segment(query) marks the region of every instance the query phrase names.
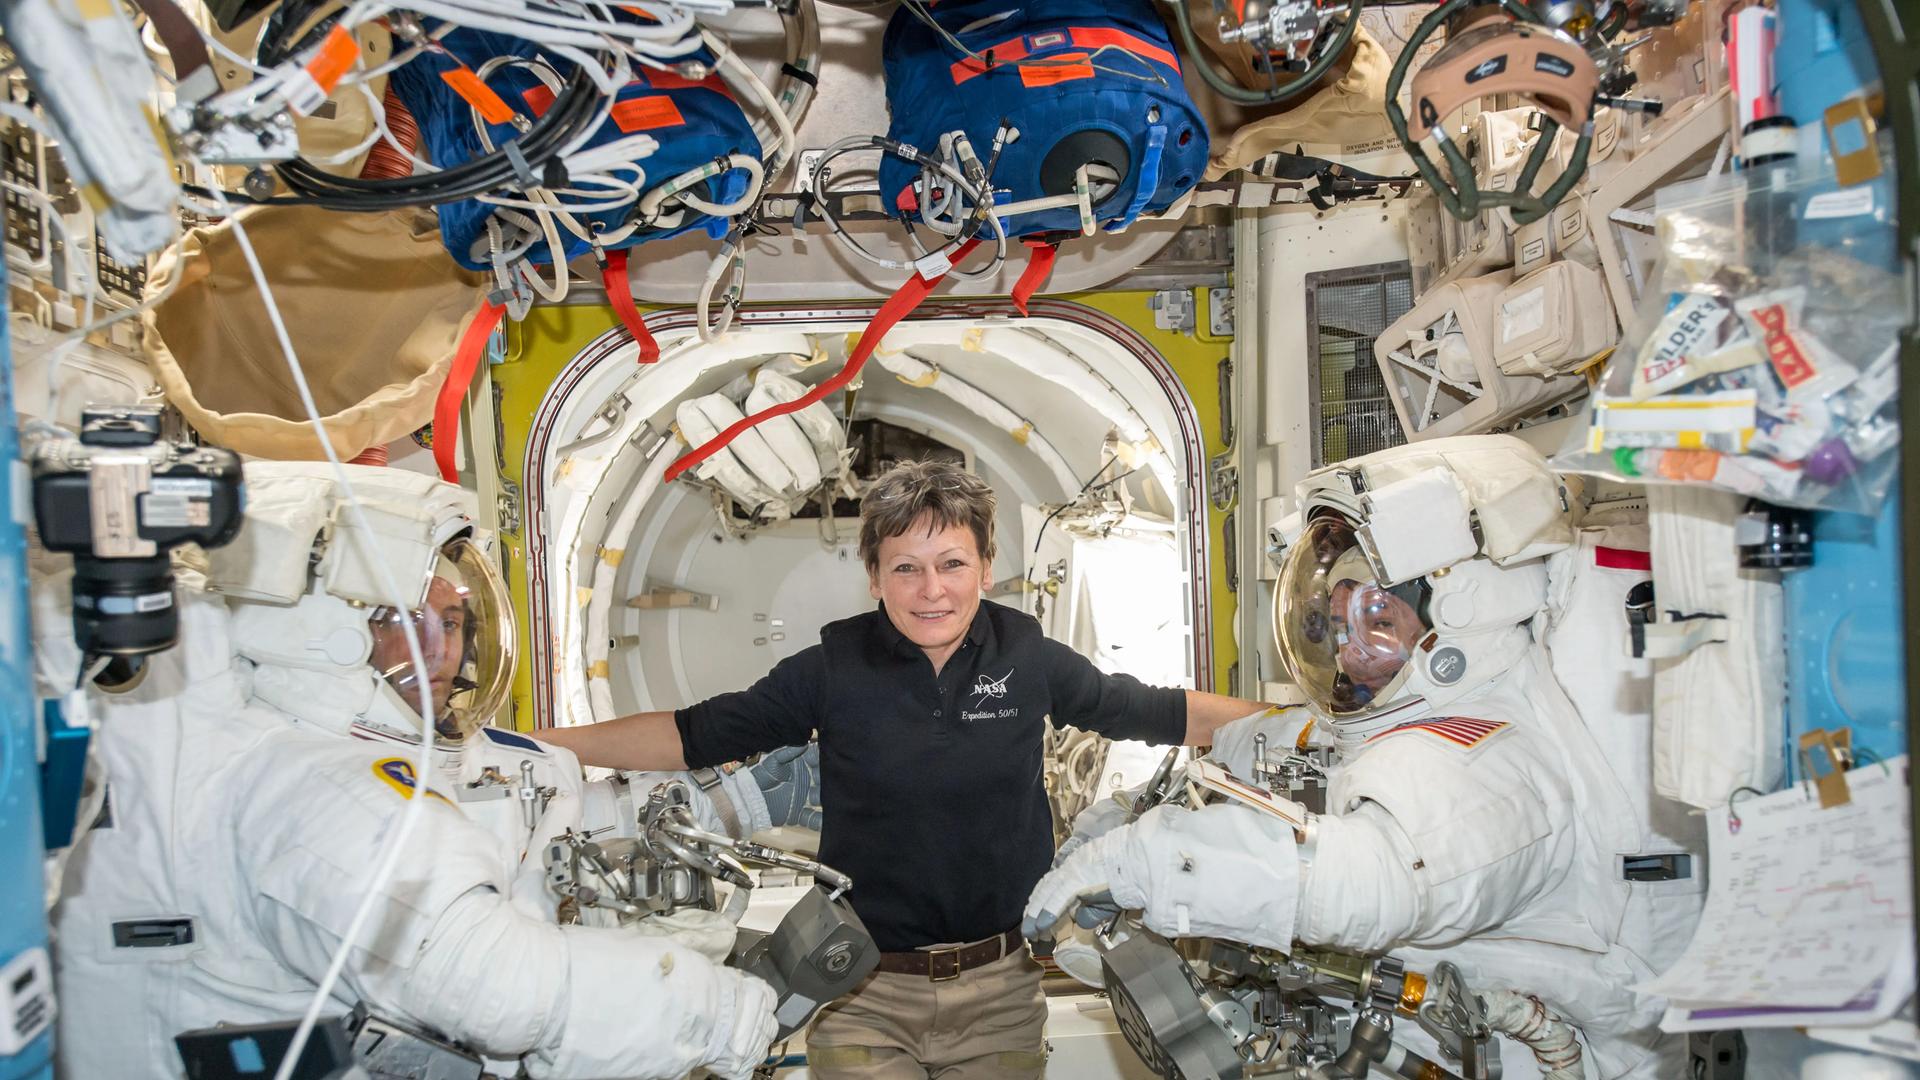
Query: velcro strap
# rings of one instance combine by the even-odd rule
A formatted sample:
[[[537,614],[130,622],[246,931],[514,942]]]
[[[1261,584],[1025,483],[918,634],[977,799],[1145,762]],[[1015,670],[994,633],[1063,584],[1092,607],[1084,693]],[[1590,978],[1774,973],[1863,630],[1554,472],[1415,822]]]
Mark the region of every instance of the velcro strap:
[[[487,343],[507,309],[503,304],[487,299],[469,324],[461,339],[452,367],[437,396],[433,416],[433,456],[442,479],[450,483],[459,482],[454,451],[458,440],[460,407],[485,352]]]
[[[515,172],[520,189],[525,190],[539,186],[539,177],[533,171],[526,157],[519,147],[517,139],[508,141],[501,146],[501,150]]]
[[[941,273],[929,278],[916,273],[885,302],[863,332],[842,369],[797,399],[772,406],[744,418],[676,460],[666,471],[665,480],[669,482],[725,447],[742,432],[772,417],[796,413],[840,390],[854,379],[888,331],[924,302],[946,275]],[[962,245],[949,262],[956,263],[965,258],[981,242],[975,238]]]
[[[1022,316],[1029,316],[1028,303],[1035,292],[1042,288],[1050,277],[1058,252],[1058,244],[1027,241],[1029,256],[1027,265],[1011,291],[1011,301]]]
[[[738,811],[724,787],[722,774],[718,770],[707,768],[693,771],[690,775],[709,799],[727,834],[737,839],[746,839]]]
[[[633,300],[628,273],[628,252],[624,249],[617,249],[600,256],[600,262],[603,285],[610,303],[639,348],[638,363],[650,364],[659,361],[660,351],[657,342],[649,332]]]
[[[1702,645],[1729,640],[1727,616],[1715,614],[1682,615],[1669,613],[1668,618],[1661,621],[1635,624],[1632,628],[1633,638],[1633,655],[1637,658],[1665,659],[1687,655]]]

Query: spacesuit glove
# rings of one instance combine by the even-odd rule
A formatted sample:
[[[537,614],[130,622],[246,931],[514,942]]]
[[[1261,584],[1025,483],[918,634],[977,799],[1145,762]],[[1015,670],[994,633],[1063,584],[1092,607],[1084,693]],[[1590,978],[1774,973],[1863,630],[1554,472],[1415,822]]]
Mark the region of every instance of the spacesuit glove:
[[[810,742],[804,746],[783,748],[766,755],[749,769],[765,801],[772,826],[798,826],[818,831],[821,826],[819,755],[818,744]]]
[[[1138,792],[1115,792],[1112,796],[1096,801],[1081,812],[1074,820],[1071,835],[1059,846],[1052,865],[1057,868],[1076,850],[1091,839],[1103,835],[1125,822],[1131,813],[1131,806]]]
[[[1290,948],[1299,911],[1300,871],[1298,848],[1290,826],[1276,818],[1239,804],[1218,804],[1194,810],[1166,805],[1153,808],[1134,822],[1087,842],[1038,884],[1028,903],[1027,924],[1044,934],[1073,905],[1105,889],[1119,907],[1140,910],[1142,924],[1168,937],[1224,937],[1277,948]]]
[[[1049,936],[1060,920],[1086,905],[1118,909],[1137,907],[1144,897],[1128,874],[1126,842],[1132,826],[1127,824],[1086,840],[1040,880],[1031,894],[1024,913],[1022,931],[1029,940]]]
[[[739,984],[735,991],[732,1026],[723,1051],[705,1065],[708,1071],[724,1080],[747,1080],[766,1059],[771,1044],[778,1031],[778,1024],[774,1014],[778,997],[771,986],[759,978],[729,969],[721,969],[722,976],[737,976]]]

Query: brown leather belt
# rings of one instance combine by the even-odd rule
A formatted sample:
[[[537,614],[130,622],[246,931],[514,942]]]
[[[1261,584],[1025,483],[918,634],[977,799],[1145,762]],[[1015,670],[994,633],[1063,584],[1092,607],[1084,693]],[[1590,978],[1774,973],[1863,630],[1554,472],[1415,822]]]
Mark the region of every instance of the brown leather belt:
[[[922,976],[932,981],[950,981],[962,973],[995,962],[1022,949],[1023,939],[1017,927],[997,936],[974,943],[944,948],[881,953],[878,970],[891,973]]]

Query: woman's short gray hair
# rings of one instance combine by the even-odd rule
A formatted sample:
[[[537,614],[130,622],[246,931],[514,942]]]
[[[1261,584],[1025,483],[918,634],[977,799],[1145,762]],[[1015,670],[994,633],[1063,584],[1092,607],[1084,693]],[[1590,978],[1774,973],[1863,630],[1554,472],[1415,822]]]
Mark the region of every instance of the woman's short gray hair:
[[[862,499],[859,552],[868,571],[877,571],[881,541],[904,534],[926,518],[934,531],[957,526],[967,527],[973,534],[984,564],[990,565],[994,556],[993,521],[996,499],[992,489],[983,480],[951,461],[920,460],[900,462],[872,483]]]

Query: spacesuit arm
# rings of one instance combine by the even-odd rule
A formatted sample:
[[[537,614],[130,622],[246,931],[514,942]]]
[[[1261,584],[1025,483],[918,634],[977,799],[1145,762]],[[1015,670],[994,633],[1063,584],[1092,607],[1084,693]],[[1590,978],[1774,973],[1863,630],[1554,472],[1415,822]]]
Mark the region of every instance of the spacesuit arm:
[[[1040,881],[1029,900],[1024,928],[1029,938],[1044,935],[1083,898],[1107,892],[1118,907],[1141,910],[1144,925],[1169,937],[1219,937],[1282,948],[1292,945],[1298,908],[1300,861],[1292,827],[1276,818],[1240,804],[1217,804],[1193,810],[1175,806],[1156,807],[1134,822],[1087,841]]]
[[[1290,824],[1248,807],[1227,802],[1190,811],[1173,805],[1154,808],[1136,822],[1086,841],[1038,884],[1026,908],[1030,934],[1042,934],[1084,898],[1110,892],[1114,905],[1140,910],[1146,926],[1169,937],[1216,936],[1285,950],[1296,940],[1366,952],[1380,952],[1407,944],[1438,944],[1501,923],[1531,900],[1525,860],[1498,862],[1436,884],[1422,878],[1423,862],[1409,836],[1392,815],[1375,803],[1361,803],[1347,814],[1315,817],[1310,848],[1303,851]]]
[[[421,1025],[496,1059],[524,1058],[533,1076],[677,1078],[700,1066],[727,1077],[744,1077],[762,1060],[774,1032],[772,991],[763,982],[716,964],[671,938],[589,927],[562,927],[529,918],[491,888],[477,887],[458,897],[439,914],[405,963],[391,963],[357,949],[342,976],[347,987],[375,1015]],[[337,943],[337,937],[288,908],[275,907],[262,924],[290,956],[322,961]]]
[[[514,861],[501,842],[436,794],[427,798],[343,968],[339,1002],[363,1002],[372,1013],[430,1028],[500,1059],[531,1054],[540,1071],[572,1075],[677,1077],[702,1062],[727,1075],[744,1075],[772,1037],[772,996],[768,987],[719,968],[676,941],[584,928],[560,928],[511,906],[502,869]],[[278,964],[246,973],[298,1001],[323,975],[367,894],[382,846],[415,795],[405,758],[376,759],[353,746],[285,736],[263,742],[235,764],[253,782],[237,791],[229,817],[235,873],[247,884],[260,939]]]
[[[1348,814],[1317,817],[1308,866],[1302,873],[1301,901],[1296,934],[1301,941],[1369,953],[1382,952],[1420,937],[1426,897],[1412,867],[1419,861],[1408,838],[1392,816],[1373,803],[1364,803]]]

